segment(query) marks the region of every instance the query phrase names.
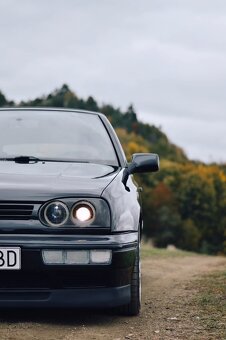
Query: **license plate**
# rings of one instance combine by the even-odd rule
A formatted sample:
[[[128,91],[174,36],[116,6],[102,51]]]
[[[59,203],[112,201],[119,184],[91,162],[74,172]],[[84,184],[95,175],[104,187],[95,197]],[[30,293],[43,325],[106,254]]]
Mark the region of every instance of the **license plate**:
[[[0,270],[17,270],[21,269],[21,248],[16,247],[10,248],[8,248],[0,247]]]

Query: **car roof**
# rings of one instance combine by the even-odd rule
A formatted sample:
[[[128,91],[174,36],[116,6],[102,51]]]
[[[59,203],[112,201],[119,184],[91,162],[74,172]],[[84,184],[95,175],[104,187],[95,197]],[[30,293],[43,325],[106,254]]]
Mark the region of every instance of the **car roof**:
[[[69,112],[74,112],[88,114],[92,114],[100,116],[105,116],[105,115],[99,112],[85,110],[79,109],[62,108],[56,107],[2,107],[1,109],[0,107],[0,111],[50,111]]]

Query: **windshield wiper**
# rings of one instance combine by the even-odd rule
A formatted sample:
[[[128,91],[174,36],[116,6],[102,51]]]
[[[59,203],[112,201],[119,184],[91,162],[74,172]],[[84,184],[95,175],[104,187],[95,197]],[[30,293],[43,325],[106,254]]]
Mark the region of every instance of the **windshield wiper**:
[[[40,162],[44,162],[42,163],[48,162],[52,162],[71,163],[90,163],[90,161],[82,160],[65,159],[61,159],[43,158],[39,158],[32,156],[22,156],[22,155],[20,156],[0,158],[0,161],[10,161],[21,164],[34,164]]]
[[[44,163],[47,162],[51,162],[70,163],[85,163],[105,165],[113,167],[117,167],[117,166],[104,161],[105,162],[100,162],[93,160],[72,159],[64,159],[44,158],[40,158],[33,156],[28,156],[20,155],[22,156],[0,157],[0,161],[9,161],[14,162],[20,164],[34,164],[40,162]]]
[[[23,164],[36,163],[43,160],[40,159],[32,156],[15,156],[17,157],[12,157],[0,158],[0,161],[14,161],[16,163]]]

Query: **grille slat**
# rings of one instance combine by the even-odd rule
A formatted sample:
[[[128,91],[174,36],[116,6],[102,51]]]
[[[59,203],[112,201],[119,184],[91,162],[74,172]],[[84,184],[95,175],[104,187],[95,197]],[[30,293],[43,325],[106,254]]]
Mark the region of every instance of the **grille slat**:
[[[33,212],[34,206],[35,205],[27,204],[23,204],[17,203],[19,204],[13,203],[14,204],[4,203],[0,203],[0,220],[27,220],[31,218]]]
[[[33,205],[16,204],[1,203],[0,204],[0,210],[10,210],[14,209],[15,210],[19,210],[23,209],[24,210],[28,210],[32,209]]]
[[[7,210],[8,211],[3,210],[1,211],[0,209],[0,217],[1,215],[3,216],[5,215],[8,216],[14,215],[12,216],[21,215],[31,215],[29,214],[33,211],[32,210],[26,211],[20,210],[16,210],[18,211],[12,210],[13,211]]]

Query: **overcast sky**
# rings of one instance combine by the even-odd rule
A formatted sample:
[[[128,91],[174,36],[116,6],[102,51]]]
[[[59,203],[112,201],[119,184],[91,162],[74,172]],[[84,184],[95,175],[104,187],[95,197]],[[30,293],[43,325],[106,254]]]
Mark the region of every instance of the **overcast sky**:
[[[220,0],[48,0],[0,0],[0,89],[9,99],[18,100],[32,98],[48,93],[65,82],[80,96],[92,95],[100,102],[111,103],[124,109],[132,102],[137,110],[139,119],[162,127],[169,137],[171,141],[183,147],[190,158],[208,161],[226,161],[226,0]]]

